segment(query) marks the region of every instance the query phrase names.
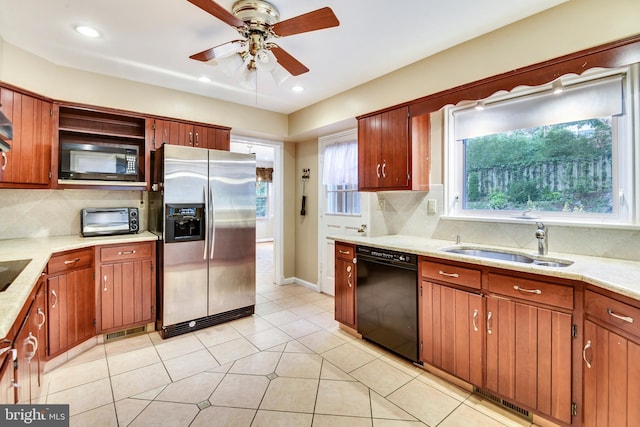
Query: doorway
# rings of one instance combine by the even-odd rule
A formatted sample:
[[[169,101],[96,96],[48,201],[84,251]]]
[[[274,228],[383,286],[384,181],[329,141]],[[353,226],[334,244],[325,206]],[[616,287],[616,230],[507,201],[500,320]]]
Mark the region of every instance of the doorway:
[[[272,282],[280,286],[283,282],[282,238],[283,220],[283,143],[272,141],[256,139],[232,134],[231,138],[230,151],[235,152],[256,154],[256,168],[271,169],[270,177],[271,181],[265,183],[263,180],[261,188],[267,192],[261,194],[263,204],[259,210],[261,214],[256,220],[256,254],[260,254],[262,264],[266,261],[271,263],[270,269],[261,264],[255,274],[264,274],[272,277]],[[264,278],[260,277],[256,281],[263,282]],[[270,254],[264,253],[269,250]]]

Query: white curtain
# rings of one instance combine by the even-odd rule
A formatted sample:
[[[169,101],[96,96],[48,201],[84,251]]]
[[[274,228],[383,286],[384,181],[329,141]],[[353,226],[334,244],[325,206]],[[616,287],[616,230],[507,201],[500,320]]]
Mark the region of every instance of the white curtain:
[[[323,180],[323,185],[357,185],[358,179],[358,158],[357,141],[340,143],[327,146],[324,153]]]
[[[484,110],[478,111],[472,108],[454,112],[455,139],[460,140],[504,132],[513,130],[589,119],[621,114],[623,106],[622,81],[622,76],[614,76],[567,87],[560,95],[555,95],[550,91],[487,105]]]

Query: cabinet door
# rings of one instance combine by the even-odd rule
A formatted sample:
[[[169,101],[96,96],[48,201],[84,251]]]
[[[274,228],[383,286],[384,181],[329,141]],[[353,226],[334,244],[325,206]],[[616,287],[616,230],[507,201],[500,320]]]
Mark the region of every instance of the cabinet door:
[[[426,281],[422,281],[421,288],[420,320],[421,350],[421,360],[450,373],[474,385],[482,386],[483,354],[483,321],[484,315],[483,298],[479,295],[443,286]]]
[[[335,319],[340,322],[352,328],[356,328],[355,298],[356,274],[356,264],[351,260],[347,260],[336,258],[335,265]]]
[[[102,265],[100,269],[100,332],[132,325],[152,322],[154,313],[154,295],[153,265],[150,259]]]
[[[380,186],[381,170],[381,156],[382,140],[381,127],[382,115],[375,115],[360,119],[358,123],[358,185],[360,190],[369,190],[376,189]]]
[[[5,354],[0,360],[0,404],[15,404],[15,396],[14,377],[15,379],[14,365],[11,354]]]
[[[486,358],[486,387],[516,404],[521,404],[566,423],[571,423],[571,404],[572,400],[571,385],[571,338],[572,317],[568,314],[494,297],[487,297],[486,340],[487,349]]]
[[[584,397],[583,401],[584,411],[583,423],[585,427],[626,426],[636,425],[640,419],[640,408],[638,404],[640,400],[640,345],[588,320],[585,322],[584,347],[583,356],[585,361],[583,369],[584,375]]]
[[[53,356],[70,348],[95,335],[95,305],[93,271],[92,267],[77,270],[51,277],[47,281],[48,316],[49,322],[49,342],[48,355]]]
[[[0,108],[13,123],[13,138],[10,142],[11,150],[7,153],[3,153],[0,163],[0,183],[15,184],[30,184],[41,188],[49,186],[50,181],[52,138],[52,128],[51,118],[52,104],[5,88],[0,88]]]
[[[381,125],[381,154],[380,158],[381,166],[381,173],[382,177],[380,183],[381,189],[390,188],[408,188],[409,184],[410,162],[410,152],[409,129],[408,107],[403,107],[386,112],[382,114]]]
[[[69,341],[67,324],[68,312],[69,309],[66,297],[67,285],[67,274],[63,274],[47,278],[47,295],[48,343],[47,354],[50,356],[57,354],[67,347]]]

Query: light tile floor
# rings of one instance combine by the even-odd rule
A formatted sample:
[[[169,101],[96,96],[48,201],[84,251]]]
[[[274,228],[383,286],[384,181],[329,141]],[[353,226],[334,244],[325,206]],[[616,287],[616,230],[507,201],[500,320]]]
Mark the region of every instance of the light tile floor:
[[[257,302],[256,315],[162,341],[156,332],[98,345],[46,374],[46,403],[70,403],[71,426],[226,426],[311,426],[315,427],[458,426],[526,426],[530,423],[371,344],[355,338],[339,328],[333,318],[334,298],[296,285],[274,286],[270,244],[259,244],[257,256]]]

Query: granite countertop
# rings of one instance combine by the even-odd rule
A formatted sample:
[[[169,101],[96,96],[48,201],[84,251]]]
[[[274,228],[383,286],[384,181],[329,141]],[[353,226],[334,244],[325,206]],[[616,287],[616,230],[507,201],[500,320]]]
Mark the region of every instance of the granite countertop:
[[[158,240],[158,236],[147,231],[136,234],[131,234],[112,236],[85,238],[79,235],[35,238],[24,238],[0,240],[0,261],[4,261],[24,259],[31,259],[31,261],[8,288],[4,292],[0,292],[0,338],[7,336],[20,311],[28,298],[46,266],[53,253],[101,245],[150,241]]]
[[[414,254],[487,266],[499,267],[521,272],[533,273],[546,276],[576,280],[600,287],[635,299],[640,300],[640,261],[632,261],[554,252],[549,252],[544,258],[550,260],[570,260],[574,263],[565,267],[552,267],[486,258],[475,257],[447,252],[440,250],[443,248],[456,246],[455,242],[403,235],[389,235],[377,237],[349,236],[331,236],[330,239],[350,243],[412,253]],[[534,257],[538,257],[537,253],[533,250],[494,246],[489,246],[472,243],[463,243],[459,246],[466,248],[477,248],[500,249],[505,251],[519,253]]]

